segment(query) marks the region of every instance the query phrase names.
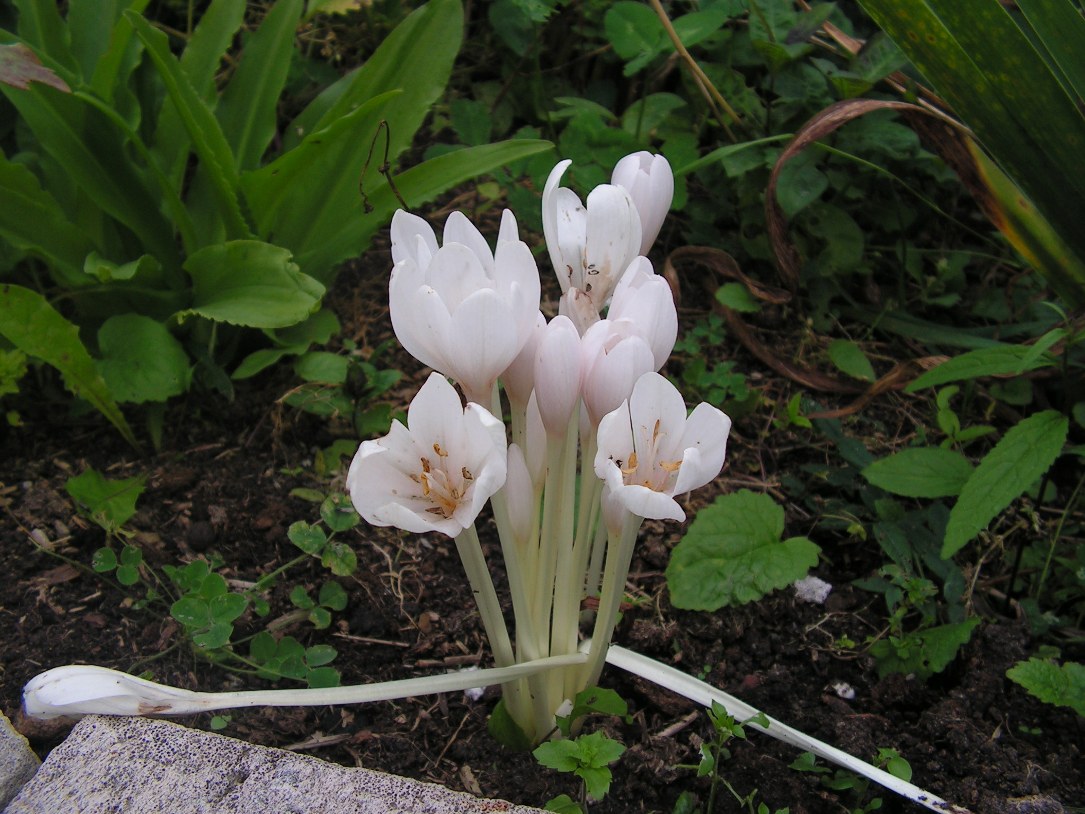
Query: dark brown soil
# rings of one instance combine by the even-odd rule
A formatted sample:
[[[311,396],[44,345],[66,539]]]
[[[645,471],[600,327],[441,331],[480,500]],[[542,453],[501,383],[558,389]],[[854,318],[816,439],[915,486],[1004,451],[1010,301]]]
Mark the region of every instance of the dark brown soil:
[[[55,404],[8,433],[0,449],[0,551],[9,571],[0,585],[0,630],[4,631],[0,685],[2,707],[45,753],[65,730],[26,722],[19,711],[24,682],[45,668],[77,662],[150,672],[158,681],[201,690],[267,687],[259,678],[238,676],[193,654],[170,619],[132,606],[137,590],[122,589],[86,568],[105,535],[77,514],[63,485],[90,465],[112,477],[148,474],[148,486],[131,526],[147,560],[158,567],[220,553],[228,579],[253,581],[297,554],[285,535],[290,522],[318,519],[316,505],[289,495],[294,487],[335,488],[313,474],[312,457],[345,429],[275,403],[292,384],[286,371],[241,386],[233,404],[197,395],[170,409],[163,451],[142,456],[129,450],[97,417],[67,418]],[[835,586],[826,605],[803,604],[787,589],[751,605],[710,614],[675,611],[669,604],[662,573],[680,528],[648,523],[631,576],[637,601],[627,608],[615,641],[710,680],[776,718],[868,760],[882,747],[894,747],[910,762],[918,785],[981,814],[1063,811],[1085,808],[1085,721],[1070,711],[1041,704],[1005,677],[1005,670],[1035,647],[1022,622],[1003,613],[999,603],[976,604],[985,620],[954,665],[925,684],[898,675],[879,680],[871,658],[833,647],[844,635],[859,643],[886,623],[882,600],[849,584],[883,564],[877,548],[819,538],[824,553],[816,574]],[[247,741],[300,750],[331,761],[383,770],[538,807],[558,793],[578,794],[574,780],[539,768],[530,756],[500,749],[485,731],[494,695],[477,702],[452,694],[351,708],[257,709],[234,712],[224,733]],[[488,663],[487,650],[451,540],[364,528],[348,535],[360,563],[355,575],[341,580],[351,600],[326,631],[298,621],[280,629],[307,643],[332,643],[344,683],[372,682]],[[610,669],[603,681],[629,701],[632,723],[600,722],[629,747],[616,766],[612,794],[592,812],[669,812],[683,790],[707,797],[709,781],[692,770],[710,725],[691,703]],[[880,795],[883,811],[921,810],[873,788],[862,800],[850,792],[830,792],[815,775],[788,768],[798,753],[756,733],[734,746],[722,774],[742,796],[752,792],[773,811],[787,805],[794,814],[851,811]],[[792,437],[777,450],[751,450],[761,417],[737,422],[731,462],[718,484],[722,491],[750,485],[755,471],[765,488],[805,454]],[[348,332],[363,345],[388,335],[387,319],[371,303],[383,301],[382,286],[352,286],[347,274],[335,301]],[[292,610],[286,595],[292,585],[318,586],[330,576],[315,561],[294,567],[271,595],[273,620]],[[239,634],[254,632],[267,623],[248,614],[240,621]],[[745,811],[723,790],[716,811]],[[834,682],[847,682],[856,694],[847,701],[833,690]],[[794,533],[807,533],[808,518],[788,517]],[[210,716],[184,719],[187,725],[208,728]]]

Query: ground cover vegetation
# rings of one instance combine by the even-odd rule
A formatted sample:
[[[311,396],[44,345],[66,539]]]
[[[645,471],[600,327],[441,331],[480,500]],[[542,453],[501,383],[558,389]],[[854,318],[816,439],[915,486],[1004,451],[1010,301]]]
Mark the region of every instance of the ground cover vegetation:
[[[1075,146],[1082,143],[1083,24],[1078,4],[828,3],[752,0],[688,3],[499,0],[489,4],[428,3],[116,3],[96,27],[79,20],[89,7],[21,1],[0,7],[4,115],[0,247],[3,546],[13,570],[1,606],[16,626],[2,672],[4,711],[15,716],[21,684],[48,666],[83,660],[202,690],[266,684],[323,687],[492,663],[454,547],[440,535],[406,536],[362,524],[344,494],[345,459],[402,414],[426,372],[395,345],[387,310],[387,221],[403,203],[436,223],[460,209],[492,240],[505,206],[517,212],[522,240],[544,231],[538,198],[557,159],[573,159],[564,183],[586,193],[638,149],[665,155],[675,173],[674,204],[650,257],[675,294],[681,334],[664,372],[692,402],[708,401],[733,419],[726,470],[685,507],[690,522],[679,532],[650,520],[640,534],[615,639],[731,691],[778,719],[815,734],[974,811],[1059,811],[1085,807],[1082,496],[1082,251],[1073,218],[1083,197]],[[530,754],[500,751],[485,730],[497,697],[436,696],[371,707],[235,712],[191,720],[236,735],[538,805],[565,811],[869,811],[901,804],[864,780],[759,737],[756,722],[692,708],[641,681],[602,674],[603,692],[573,709],[582,734]],[[544,282],[544,307],[556,312],[559,290]],[[493,528],[479,526],[484,549],[497,552]],[[58,733],[25,725],[45,748]],[[540,781],[534,759],[563,773]]]

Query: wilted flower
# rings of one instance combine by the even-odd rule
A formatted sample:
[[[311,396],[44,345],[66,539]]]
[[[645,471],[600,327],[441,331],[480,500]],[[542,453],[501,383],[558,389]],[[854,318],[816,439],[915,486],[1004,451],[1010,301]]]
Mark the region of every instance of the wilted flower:
[[[346,484],[355,507],[361,516],[373,525],[397,527],[410,532],[439,531],[453,538],[471,525],[488,499],[504,484],[506,473],[506,442],[504,424],[475,402],[462,407],[458,393],[441,374],[432,373],[409,406],[407,427],[395,420],[387,436],[362,443],[349,468]]]

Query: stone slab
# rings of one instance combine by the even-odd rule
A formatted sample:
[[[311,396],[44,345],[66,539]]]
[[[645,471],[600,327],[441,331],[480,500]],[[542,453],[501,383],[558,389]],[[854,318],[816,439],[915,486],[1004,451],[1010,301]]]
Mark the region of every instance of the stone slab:
[[[7,805],[33,776],[40,765],[40,761],[24,737],[13,728],[7,717],[0,713],[0,809]]]
[[[255,746],[232,738],[187,728],[163,720],[87,716],[72,731],[69,737],[49,755],[38,771],[6,809],[4,814],[190,814],[499,814],[541,814],[539,809],[479,798],[434,785],[360,768],[349,768],[281,750]]]

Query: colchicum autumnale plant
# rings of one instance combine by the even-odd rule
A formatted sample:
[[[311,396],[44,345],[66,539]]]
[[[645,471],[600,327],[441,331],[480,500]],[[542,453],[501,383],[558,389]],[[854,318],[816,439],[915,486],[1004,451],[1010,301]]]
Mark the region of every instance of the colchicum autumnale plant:
[[[449,216],[441,244],[423,219],[399,211],[393,220],[390,307],[393,326],[403,346],[433,371],[408,408],[407,423],[394,422],[386,437],[362,442],[346,478],[355,507],[369,523],[417,533],[438,532],[454,538],[477,601],[496,664],[493,668],[334,688],[201,693],[168,686],[87,664],[56,667],[33,678],[24,689],[24,710],[32,716],[183,714],[252,706],[304,706],[363,703],[501,684],[504,700],[491,719],[496,734],[523,747],[556,734],[555,715],[564,714],[579,691],[595,684],[606,662],[704,705],[721,704],[736,720],[758,719],[765,734],[829,760],[935,811],[967,814],[966,810],[767,716],[707,683],[611,643],[637,535],[643,519],[685,519],[678,497],[713,480],[722,469],[731,422],[721,411],[703,402],[688,414],[681,393],[657,372],[671,353],[677,333],[677,315],[670,289],[643,255],[669,204],[672,182],[664,159],[636,153],[618,164],[613,181],[592,191],[585,208],[573,193],[556,187],[566,162],[553,169],[544,196],[546,235],[562,287],[561,312],[548,321],[540,311],[539,272],[508,211],[503,216],[495,252],[460,213]],[[487,501],[491,504],[509,584],[515,627],[509,632],[474,523]],[[467,403],[448,379],[459,384]]]
[[[548,321],[540,312],[539,272],[510,212],[504,212],[495,252],[461,213],[447,219],[441,245],[425,220],[401,211],[393,218],[390,311],[395,333],[407,351],[435,371],[410,405],[407,427],[397,422],[383,439],[363,442],[350,468],[347,484],[356,508],[367,522],[413,532],[438,531],[456,539],[498,667],[578,653],[584,617],[594,615],[586,662],[504,683],[504,709],[530,742],[551,734],[556,710],[598,679],[616,621],[638,530],[644,518],[683,520],[685,515],[675,497],[712,481],[722,469],[731,421],[715,407],[702,403],[688,416],[681,394],[658,372],[671,352],[677,335],[677,314],[670,289],[643,254],[655,238],[671,200],[674,180],[665,158],[644,153],[622,159],[611,183],[595,187],[584,202],[558,183],[571,162],[562,160],[551,173],[542,196],[544,233],[562,293],[558,314]],[[513,606],[514,630],[508,631],[474,523],[487,499],[492,506]],[[465,408],[445,376],[459,385],[467,402]],[[510,415],[508,431],[497,416]],[[589,598],[596,611],[582,611]]]

